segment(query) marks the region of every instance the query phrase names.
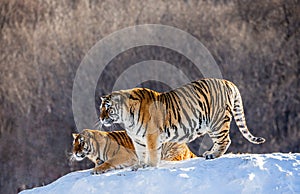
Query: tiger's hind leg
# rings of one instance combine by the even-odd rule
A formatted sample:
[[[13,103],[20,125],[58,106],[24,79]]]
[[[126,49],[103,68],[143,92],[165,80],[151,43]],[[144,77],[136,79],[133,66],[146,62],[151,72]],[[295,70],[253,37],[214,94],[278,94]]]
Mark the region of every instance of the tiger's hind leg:
[[[227,150],[231,142],[229,134],[230,124],[231,120],[231,116],[226,116],[224,120],[222,121],[224,122],[218,129],[211,132],[208,132],[209,136],[212,138],[213,142],[213,146],[210,151],[206,151],[203,155],[206,159],[212,159],[217,158],[223,155]]]

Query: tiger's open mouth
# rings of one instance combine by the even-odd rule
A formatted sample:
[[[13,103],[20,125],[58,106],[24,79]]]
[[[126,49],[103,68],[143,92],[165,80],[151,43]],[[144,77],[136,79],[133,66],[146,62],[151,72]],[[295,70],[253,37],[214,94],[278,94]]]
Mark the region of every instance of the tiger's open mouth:
[[[102,119],[102,124],[107,127],[111,126],[114,121],[112,118],[107,118],[103,120]]]
[[[74,153],[73,155],[76,160],[79,161],[80,161],[84,159],[86,155],[84,153],[80,154],[78,153]]]

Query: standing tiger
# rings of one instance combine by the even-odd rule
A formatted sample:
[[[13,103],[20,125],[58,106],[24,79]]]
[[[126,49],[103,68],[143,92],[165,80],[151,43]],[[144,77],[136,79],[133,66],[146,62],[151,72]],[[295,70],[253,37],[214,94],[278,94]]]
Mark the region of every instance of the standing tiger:
[[[160,161],[161,144],[165,142],[189,142],[207,133],[213,139],[213,147],[202,155],[207,159],[213,159],[219,157],[225,153],[231,142],[229,135],[230,123],[233,116],[240,131],[247,140],[258,145],[266,141],[260,137],[254,137],[249,131],[246,125],[241,96],[237,87],[232,83],[226,80],[216,79],[202,79],[188,84],[168,92],[161,93],[145,88],[138,88],[116,91],[101,98],[102,100],[100,107],[100,120],[104,125],[109,126],[113,123],[123,123],[129,135],[133,140],[136,151],[141,165],[146,164],[153,166],[157,166]],[[146,150],[146,158],[141,154]]]
[[[125,131],[106,132],[97,130],[84,129],[81,133],[77,134],[73,133],[73,153],[71,159],[76,159],[74,160],[80,161],[87,157],[95,164],[95,168],[93,169],[93,173],[98,174],[106,172],[110,170],[123,168],[132,166],[134,167],[138,164],[138,160],[132,141]],[[189,149],[185,143],[180,144],[176,143],[166,143],[162,145],[161,160],[172,161],[177,161],[196,157]]]

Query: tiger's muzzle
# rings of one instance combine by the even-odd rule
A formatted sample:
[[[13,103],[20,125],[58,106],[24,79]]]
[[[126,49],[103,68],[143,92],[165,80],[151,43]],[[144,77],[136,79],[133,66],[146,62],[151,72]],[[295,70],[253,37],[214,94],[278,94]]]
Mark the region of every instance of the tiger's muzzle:
[[[73,155],[76,160],[76,161],[80,161],[84,159],[86,156],[86,154],[77,152],[73,153]]]
[[[101,123],[105,126],[108,127],[112,125],[113,122],[114,124],[114,120],[111,118],[110,117],[106,118],[100,119]]]

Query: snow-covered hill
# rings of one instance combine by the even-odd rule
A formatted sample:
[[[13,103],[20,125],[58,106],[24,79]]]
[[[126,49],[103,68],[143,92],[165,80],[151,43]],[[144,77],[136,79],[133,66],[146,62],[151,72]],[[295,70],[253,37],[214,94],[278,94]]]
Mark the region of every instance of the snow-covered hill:
[[[178,162],[165,162],[158,168],[147,168],[136,171],[130,171],[129,169],[113,171],[100,175],[90,175],[91,170],[87,170],[69,173],[50,184],[46,186],[24,191],[21,194],[30,194],[47,193],[56,194],[69,193],[73,194],[104,193],[147,193],[151,194],[158,193],[250,193],[300,193],[300,154],[286,154],[276,153],[262,155],[254,154],[243,154],[241,155],[227,154],[220,158],[212,160],[206,160],[199,158]]]

